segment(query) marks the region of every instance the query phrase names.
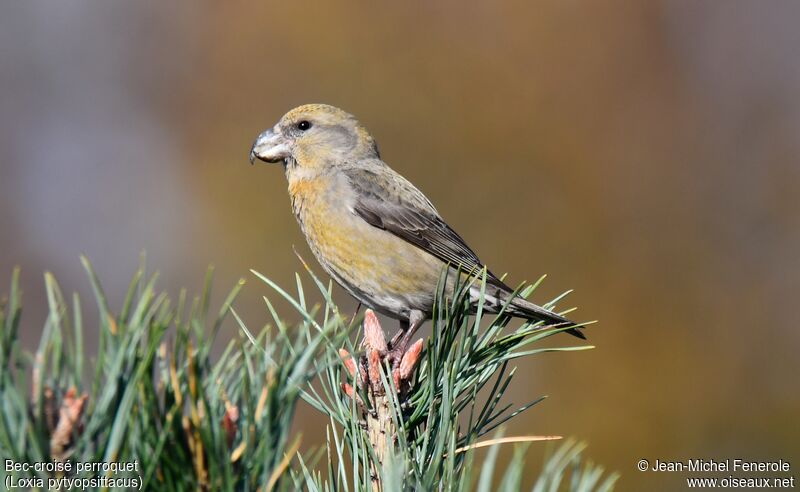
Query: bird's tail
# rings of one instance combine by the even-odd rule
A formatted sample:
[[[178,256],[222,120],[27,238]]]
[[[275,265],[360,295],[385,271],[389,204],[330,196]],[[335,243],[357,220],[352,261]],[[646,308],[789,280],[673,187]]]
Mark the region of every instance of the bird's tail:
[[[536,321],[543,321],[548,325],[557,325],[561,328],[576,326],[576,323],[566,318],[541,307],[526,300],[520,297],[515,297],[510,302],[508,308],[511,314],[520,317]],[[564,332],[582,339],[586,339],[586,336],[577,328],[570,328]]]
[[[508,298],[512,293],[499,289],[492,295],[485,293],[486,305],[500,308],[507,303],[506,312],[513,316],[535,321],[543,321],[548,325],[557,325],[561,328],[576,326],[576,323],[564,317],[530,302],[520,297],[515,297],[508,302]],[[585,340],[586,336],[577,327],[565,330],[566,333]]]

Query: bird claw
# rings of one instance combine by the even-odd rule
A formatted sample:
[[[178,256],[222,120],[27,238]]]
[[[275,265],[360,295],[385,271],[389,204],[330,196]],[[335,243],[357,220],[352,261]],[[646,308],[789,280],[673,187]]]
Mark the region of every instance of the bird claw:
[[[389,362],[388,369],[396,391],[400,393],[407,390],[415,368],[419,361],[423,346],[423,340],[419,339],[407,348],[401,345],[389,349],[387,344],[379,321],[372,310],[366,310],[364,321],[364,337],[360,346],[366,349],[366,355],[362,357],[359,365],[346,349],[340,349],[339,354],[348,373],[355,380],[357,385],[366,385],[375,394],[381,394],[385,393],[381,373],[387,369],[385,362]],[[344,384],[343,388],[347,396],[361,402],[354,388],[348,384]]]

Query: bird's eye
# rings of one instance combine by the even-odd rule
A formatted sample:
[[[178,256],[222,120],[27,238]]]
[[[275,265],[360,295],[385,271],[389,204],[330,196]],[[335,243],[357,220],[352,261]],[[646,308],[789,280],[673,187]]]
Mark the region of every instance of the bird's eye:
[[[301,121],[297,124],[297,128],[302,131],[305,131],[311,128],[312,124],[308,121],[304,120],[302,121]]]

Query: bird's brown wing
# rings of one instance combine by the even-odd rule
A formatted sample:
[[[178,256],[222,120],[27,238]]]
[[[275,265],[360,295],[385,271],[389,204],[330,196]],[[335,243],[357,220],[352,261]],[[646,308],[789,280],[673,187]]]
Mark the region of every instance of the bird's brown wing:
[[[420,248],[454,267],[460,265],[462,270],[479,274],[484,267],[476,255],[453,229],[447,225],[427,198],[407,180],[381,163],[375,166],[351,168],[344,171],[356,196],[353,208],[355,213],[371,225],[387,231]],[[550,324],[576,325],[571,321],[520,298],[516,298],[510,302],[516,312],[530,319],[542,320]],[[487,269],[487,283],[509,294],[514,291]],[[586,338],[577,328],[571,328],[565,332],[582,339]]]
[[[372,226],[385,230],[420,248],[443,261],[468,272],[479,273],[484,267],[475,253],[453,229],[445,223],[431,203],[420,191],[404,178],[387,167],[382,166],[377,168],[361,168],[347,169],[345,173],[357,197],[354,206],[354,212]],[[487,271],[487,282],[510,292],[512,290],[493,274]]]

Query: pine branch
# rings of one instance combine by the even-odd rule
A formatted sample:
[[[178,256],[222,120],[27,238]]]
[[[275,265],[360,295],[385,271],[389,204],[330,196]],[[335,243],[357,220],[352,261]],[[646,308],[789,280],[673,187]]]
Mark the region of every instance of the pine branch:
[[[394,367],[386,359],[386,344],[380,325],[370,312],[355,320],[341,314],[331,298],[332,286],[307,272],[323,301],[322,306],[311,306],[299,275],[293,295],[259,273],[255,275],[299,314],[301,322],[293,327],[284,322],[268,295],[264,299],[275,328],[251,331],[232,308],[244,281],[238,283],[215,312],[210,307],[212,271],[207,274],[203,292],[192,299],[182,290],[175,303],[157,288],[157,275],[147,275],[144,265],[134,276],[120,310],[114,312],[90,263],[83,258],[99,319],[97,352],[90,356],[85,351],[86,308],[76,294],[66,299],[52,274],[44,276],[49,313],[35,354],[26,353],[18,342],[23,304],[18,271],[14,271],[8,297],[0,300],[0,455],[17,463],[136,463],[136,470],[110,473],[94,470],[0,470],[0,480],[42,480],[41,489],[58,479],[128,480],[127,487],[148,490],[415,490],[493,490],[498,446],[534,440],[535,436],[500,436],[504,424],[543,401],[540,397],[521,407],[505,401],[514,376],[513,360],[546,352],[584,350],[588,346],[536,347],[540,342],[564,330],[526,322],[512,329],[507,315],[470,314],[467,293],[471,284],[456,285],[454,298],[445,298],[443,285],[437,297],[431,338],[416,342]],[[603,476],[602,469],[582,462],[583,446],[568,442],[549,458],[537,482],[537,490],[556,490],[570,478],[574,490],[610,490],[616,476]],[[330,419],[325,447],[315,452],[298,453],[300,438],[290,434],[295,407],[302,400]],[[515,491],[521,482],[526,446],[519,446],[500,486]],[[211,357],[214,340],[227,319],[238,326],[240,336],[228,342],[220,356]],[[473,467],[476,448],[490,447],[478,473]],[[538,284],[521,289],[521,295],[530,295]],[[368,339],[359,349],[354,340]]]

